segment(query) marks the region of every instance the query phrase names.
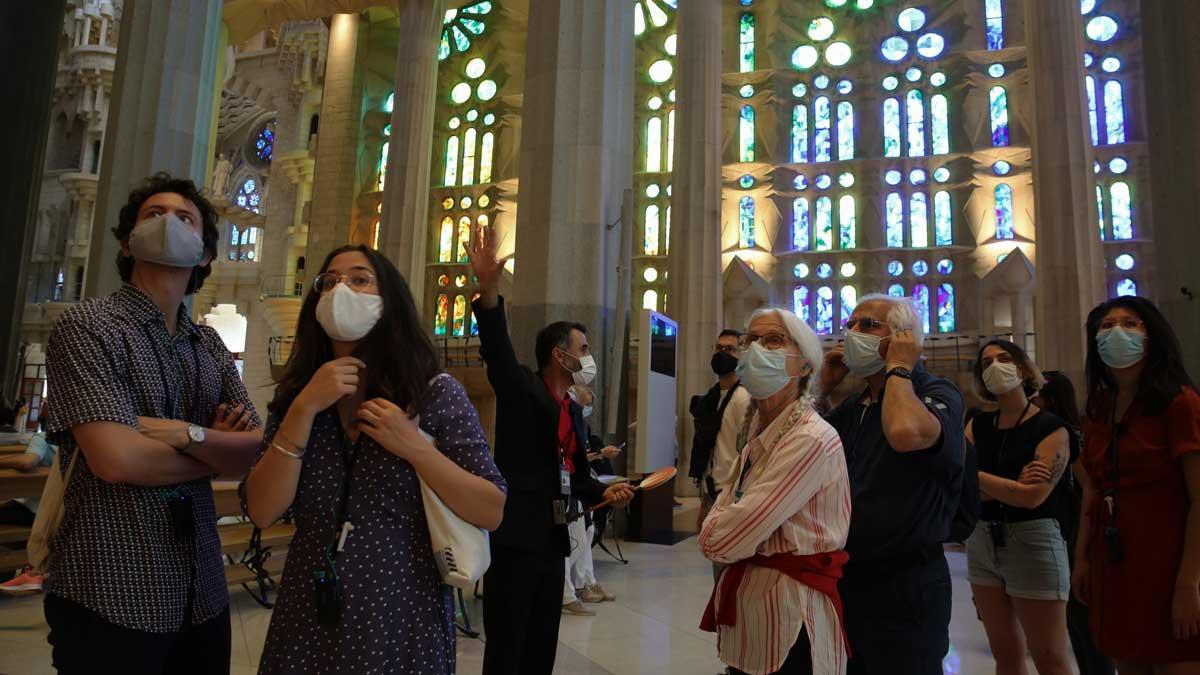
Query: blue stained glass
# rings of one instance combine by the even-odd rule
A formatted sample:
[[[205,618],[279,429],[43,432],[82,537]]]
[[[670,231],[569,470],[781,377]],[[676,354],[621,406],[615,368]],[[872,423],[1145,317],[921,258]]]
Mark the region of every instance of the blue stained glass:
[[[952,285],[948,283],[944,283],[939,286],[937,303],[938,329],[938,333],[950,333],[954,332],[956,328],[955,307],[954,289]]]
[[[895,185],[899,184],[902,179],[902,175],[900,171],[892,169],[886,172],[885,175],[885,181],[890,185]]]
[[[985,0],[986,45],[988,50],[999,50],[1004,48],[1004,25],[1002,0]]]
[[[822,190],[827,189],[832,186],[832,181],[831,177],[827,174],[818,175],[815,181],[817,188]]]
[[[923,193],[913,193],[910,197],[909,218],[911,246],[919,248],[928,246],[928,211],[927,196]]]
[[[808,188],[808,182],[805,176],[801,174],[797,174],[793,179],[793,187],[797,190],[804,190]]]
[[[823,74],[815,77],[813,81],[814,86],[818,89],[821,90],[827,89],[830,83],[830,79],[829,76]]]
[[[921,36],[916,43],[916,48],[919,55],[925,58],[930,59],[936,58],[944,52],[945,48],[945,39],[940,35],[936,33],[928,33]]]
[[[1099,15],[1089,20],[1085,27],[1085,31],[1089,39],[1102,43],[1111,41],[1116,35],[1119,29],[1117,22],[1111,17],[1103,15]]]
[[[798,317],[807,324],[810,320],[809,291],[807,287],[803,286],[796,286],[793,292],[793,310]]]
[[[897,36],[893,36],[884,40],[881,45],[881,54],[886,61],[895,62],[899,62],[907,56],[909,48],[909,44],[903,37]]]
[[[893,260],[888,263],[887,269],[889,274],[894,277],[899,276],[903,273],[904,267],[900,261],[896,260]]]
[[[438,57],[439,61],[447,58],[450,54],[451,50],[448,38],[447,32],[443,31],[439,45]]]
[[[808,159],[808,113],[806,105],[795,105],[793,108],[791,138],[791,162],[796,163],[806,163]]]
[[[853,90],[853,83],[849,80],[842,80],[838,82],[836,88],[837,92],[841,94],[850,94]]]
[[[1116,289],[1117,296],[1121,297],[1128,296],[1137,296],[1137,285],[1132,279],[1126,278],[1118,282]]]
[[[1109,170],[1115,174],[1123,174],[1128,168],[1128,163],[1123,157],[1116,157],[1111,160],[1109,164]]]
[[[792,91],[792,95],[797,98],[803,98],[807,93],[807,86],[803,83],[798,83],[793,86]]]
[[[484,0],[467,7],[464,7],[461,11],[465,13],[474,14],[486,14],[490,12],[492,8],[492,1]]]
[[[1131,193],[1128,183],[1120,181],[1112,184],[1110,190],[1113,236],[1114,240],[1127,240],[1133,238],[1133,218]]]
[[[1115,80],[1105,82],[1104,89],[1104,96],[1106,131],[1107,137],[1105,141],[1109,144],[1120,144],[1125,142],[1125,119],[1123,103],[1123,95],[1121,83]]]
[[[948,191],[940,191],[935,194],[934,201],[935,246],[948,246],[953,244],[953,218],[951,197]]]
[[[932,155],[941,155],[948,154],[950,150],[949,139],[949,121],[948,100],[946,96],[941,94],[936,94],[931,99],[930,104],[932,151]]]
[[[884,157],[899,157],[901,153],[901,125],[899,100],[895,98],[888,98],[883,102],[884,134]]]
[[[830,287],[824,286],[817,289],[816,326],[816,332],[819,334],[832,334],[833,330],[833,293]]]
[[[894,248],[900,248],[904,246],[904,226],[903,197],[898,193],[891,193],[887,195],[885,208],[886,214],[885,232],[886,236],[886,246]],[[889,266],[889,270],[892,264],[900,264],[894,260]]]
[[[744,189],[748,189],[754,186],[754,178],[748,174],[745,174],[739,178],[738,182],[740,187]]]
[[[1006,90],[1002,87],[997,86],[992,88],[990,92],[990,114],[992,138],[993,147],[1005,147],[1010,144],[1009,121],[1007,94]]]
[[[856,247],[856,201],[853,195],[843,195],[839,201],[840,248],[845,251]]]
[[[741,162],[753,162],[755,159],[755,144],[754,140],[755,132],[755,112],[753,107],[749,105],[745,105],[741,107],[739,119],[739,157]]]
[[[909,180],[912,185],[921,185],[925,183],[927,176],[926,172],[922,169],[918,168],[912,170],[909,175]]]
[[[815,208],[816,251],[827,251],[832,249],[833,229],[832,200],[826,196],[816,199]]]
[[[906,109],[908,125],[908,157],[920,157],[925,155],[925,124],[923,98],[922,92],[918,90],[913,90],[908,93],[906,98],[907,102]]]
[[[841,319],[840,323],[843,325],[848,322],[853,311],[857,303],[857,291],[855,287],[847,285],[842,287],[840,295],[841,297]]]
[[[255,144],[255,153],[259,160],[266,162],[270,162],[273,157],[274,131],[273,132],[273,123],[264,126],[257,136]]]
[[[1096,195],[1098,214],[1098,220],[1100,236],[1102,241],[1106,239],[1105,215],[1105,204],[1103,187],[1097,183],[1096,188]]]
[[[991,65],[990,65],[987,72],[991,77],[996,78],[1003,77],[1006,71],[1005,68],[1002,64],[996,63]]]
[[[936,264],[936,268],[939,274],[944,275],[950,274],[953,270],[953,262],[948,259],[942,259]]]
[[[950,177],[950,172],[946,167],[940,167],[934,171],[934,179],[939,183],[944,183],[948,181]]]
[[[855,153],[854,143],[855,125],[853,104],[847,101],[842,101],[837,105],[838,127],[838,159],[842,161],[854,159]]]
[[[806,278],[809,273],[809,269],[807,265],[803,263],[800,263],[794,266],[794,275],[798,278]]]
[[[832,266],[827,263],[823,263],[818,265],[816,270],[818,277],[825,279],[825,278],[829,278],[832,274]]]
[[[1120,270],[1127,271],[1133,268],[1135,263],[1133,256],[1129,254],[1120,254],[1115,259],[1115,264]]]
[[[927,335],[930,331],[930,304],[929,291],[927,286],[923,284],[919,284],[913,287],[912,297],[917,312],[922,318],[924,331]]]
[[[1010,185],[1001,182],[994,190],[996,226],[996,239],[1013,239],[1015,235],[1013,223],[1013,191]]]
[[[1089,75],[1085,77],[1085,86],[1088,104],[1090,128],[1093,145],[1099,145],[1098,114],[1098,109],[1096,81],[1093,76]]]
[[[915,261],[912,266],[913,275],[920,277],[925,276],[929,270],[929,266],[927,262],[923,260]]]
[[[1080,0],[1080,8],[1081,14],[1085,15],[1089,13],[1095,9],[1096,4],[1096,0]]]
[[[999,160],[992,164],[992,170],[995,175],[1002,176],[1010,174],[1012,168],[1010,163],[1004,160]]]
[[[823,96],[814,100],[815,131],[814,142],[814,162],[831,162],[831,114],[829,98]]]
[[[755,245],[755,206],[754,199],[748,196],[744,196],[739,201],[739,247],[745,249],[753,248]]]
[[[739,72],[752,72],[755,68],[755,18],[753,14],[745,13],[740,16],[739,27]]]
[[[463,17],[460,21],[461,25],[474,35],[481,35],[485,29],[485,23],[479,21]]]
[[[793,199],[793,246],[795,251],[804,251],[808,250],[811,237],[810,226],[810,209],[808,199],[801,197]]]
[[[451,36],[453,36],[456,49],[460,52],[466,52],[470,47],[470,41],[466,34],[459,29],[455,24],[450,27]]]
[[[896,89],[899,85],[899,81],[897,77],[893,76],[888,76],[883,79],[882,84],[885,90],[892,91]]]
[[[888,295],[892,297],[907,297],[903,286],[899,284],[893,284],[888,287]]]

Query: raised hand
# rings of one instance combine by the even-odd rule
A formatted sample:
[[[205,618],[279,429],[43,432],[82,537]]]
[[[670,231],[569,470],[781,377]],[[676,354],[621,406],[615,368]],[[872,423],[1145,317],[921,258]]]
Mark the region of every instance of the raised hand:
[[[886,369],[890,370],[897,367],[902,367],[912,371],[916,366],[922,351],[921,346],[917,344],[914,334],[910,329],[895,331],[888,342],[887,350],[885,355],[886,361]]]
[[[297,397],[295,403],[302,406],[314,415],[328,408],[343,398],[355,394],[358,385],[360,369],[365,368],[365,363],[355,357],[347,356],[329,361],[320,367]]]
[[[498,257],[499,238],[495,227],[479,226],[466,249],[475,276],[477,280],[482,304],[486,307],[494,307],[498,302],[500,280],[503,272],[504,260]]]
[[[825,353],[823,366],[821,370],[818,385],[818,394],[822,397],[828,396],[831,392],[837,388],[850,372],[844,361],[844,348],[843,344],[838,344]]]

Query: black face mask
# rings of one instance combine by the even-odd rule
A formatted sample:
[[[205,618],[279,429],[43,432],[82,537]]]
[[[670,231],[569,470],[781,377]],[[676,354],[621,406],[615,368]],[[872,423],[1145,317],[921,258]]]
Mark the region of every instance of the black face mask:
[[[739,362],[737,358],[730,354],[723,352],[718,352],[713,355],[711,362],[711,366],[714,373],[719,376],[723,376],[731,373],[735,371]]]

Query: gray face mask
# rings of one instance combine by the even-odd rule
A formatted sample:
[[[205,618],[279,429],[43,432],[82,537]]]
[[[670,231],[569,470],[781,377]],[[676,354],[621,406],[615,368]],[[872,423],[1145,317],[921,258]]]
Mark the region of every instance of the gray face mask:
[[[193,229],[175,215],[169,213],[149,218],[137,223],[129,236],[128,245],[130,253],[135,260],[180,268],[191,268],[200,265],[204,257],[204,247],[203,242]]]

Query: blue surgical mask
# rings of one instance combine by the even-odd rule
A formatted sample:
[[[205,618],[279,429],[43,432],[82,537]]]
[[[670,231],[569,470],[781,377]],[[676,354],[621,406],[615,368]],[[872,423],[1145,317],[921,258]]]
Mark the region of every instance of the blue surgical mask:
[[[1115,326],[1098,332],[1096,338],[1097,348],[1101,359],[1108,367],[1118,369],[1130,367],[1141,361],[1144,355],[1144,349],[1145,335],[1140,332],[1127,330],[1119,326]]]
[[[790,375],[787,370],[787,361],[789,357],[798,358],[798,355],[790,354],[782,350],[768,350],[755,341],[742,355],[737,365],[736,372],[742,384],[754,399],[763,400],[767,399],[783,390],[795,376]]]
[[[855,377],[865,378],[877,373],[885,367],[886,363],[885,358],[878,353],[883,337],[851,330],[846,332],[843,361]]]

